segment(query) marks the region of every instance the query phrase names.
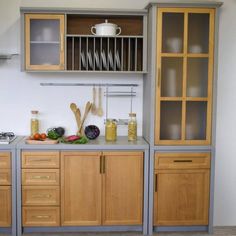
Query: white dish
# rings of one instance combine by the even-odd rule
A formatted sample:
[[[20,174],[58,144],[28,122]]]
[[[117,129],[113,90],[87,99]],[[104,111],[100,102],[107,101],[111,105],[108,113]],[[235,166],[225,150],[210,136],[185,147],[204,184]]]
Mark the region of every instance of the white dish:
[[[96,66],[99,67],[100,67],[99,58],[99,56],[98,51],[95,51],[95,56],[94,54]]]
[[[93,68],[93,62],[91,54],[91,51],[88,51],[87,55],[88,57],[89,66],[92,68]]]
[[[91,32],[93,35],[104,36],[115,36],[121,34],[121,28],[117,26],[118,25],[112,23],[108,23],[108,21],[106,18],[105,23],[96,24],[96,25],[91,27]]]
[[[110,67],[113,69],[114,69],[114,64],[113,60],[112,53],[113,52],[109,51],[108,58]]]
[[[117,69],[120,69],[121,67],[121,65],[119,53],[117,49],[115,56],[115,58]]]
[[[86,67],[86,64],[85,55],[83,51],[81,53],[81,59],[83,68],[84,67]]]
[[[103,67],[106,68],[107,68],[107,62],[105,54],[105,53],[104,49],[101,53],[102,63],[103,61]]]

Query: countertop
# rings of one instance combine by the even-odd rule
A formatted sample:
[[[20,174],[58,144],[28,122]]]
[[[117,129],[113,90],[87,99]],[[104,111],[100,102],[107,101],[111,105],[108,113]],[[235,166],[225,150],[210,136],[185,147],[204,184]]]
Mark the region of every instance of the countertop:
[[[0,150],[8,150],[15,149],[17,144],[18,143],[20,143],[18,142],[24,138],[21,136],[17,136],[16,139],[9,144],[0,144]]]
[[[94,140],[90,140],[87,144],[61,144],[46,145],[44,144],[40,145],[36,145],[26,144],[25,141],[26,137],[24,137],[21,141],[17,143],[17,147],[18,149],[39,150],[147,150],[149,149],[149,145],[142,137],[138,137],[137,141],[129,141],[128,142],[127,137],[118,137],[116,142],[109,142],[105,141],[105,137],[102,136]]]

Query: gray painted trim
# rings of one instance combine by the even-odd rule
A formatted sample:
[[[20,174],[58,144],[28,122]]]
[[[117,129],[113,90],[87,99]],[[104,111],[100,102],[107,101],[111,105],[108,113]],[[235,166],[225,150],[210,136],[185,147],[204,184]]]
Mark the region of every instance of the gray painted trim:
[[[179,232],[190,231],[188,232],[193,231],[207,231],[208,229],[208,227],[206,226],[172,226],[166,227],[160,226],[162,227],[154,227],[154,232]]]
[[[143,9],[136,9],[138,10],[132,9],[106,9],[98,8],[100,9],[72,8],[67,8],[47,7],[21,7],[20,10],[21,12],[26,13],[58,13],[77,14],[81,14],[100,15],[139,15],[141,16],[147,14],[147,10]]]
[[[142,62],[143,66],[142,67],[143,71],[147,71],[148,74],[147,61],[147,51],[148,43],[147,38],[148,22],[147,16],[146,14],[143,18],[143,58]]]
[[[147,9],[148,9],[154,6],[159,7],[211,7],[216,8],[220,7],[223,3],[224,2],[210,1],[203,1],[197,0],[199,1],[192,0],[194,1],[184,0],[179,0],[181,1],[175,0],[158,0],[150,3],[144,8]]]
[[[132,231],[142,231],[142,226],[81,226],[79,227],[24,227],[23,229],[23,233],[27,233],[46,232],[50,232],[48,233],[55,232],[113,232]]]
[[[98,71],[84,70],[65,70],[49,71],[41,71],[31,70],[27,70],[24,72],[31,73],[69,73],[86,74],[110,74],[108,75],[115,74],[120,74],[124,75],[129,74],[133,75],[140,74],[146,74],[149,72],[145,71],[110,71],[104,71],[96,70]]]
[[[25,25],[24,14],[22,13],[20,13],[20,41],[21,39],[20,44],[20,56],[21,64],[20,62],[21,66],[21,71],[22,73],[25,69],[25,46],[24,48],[25,44]]]
[[[7,234],[11,234],[12,233],[12,229],[7,227],[1,227],[0,229],[0,233]]]
[[[180,152],[185,151],[189,151],[193,152],[196,151],[198,152],[203,151],[205,152],[214,150],[212,146],[155,146],[152,148],[156,151],[162,152],[163,151],[173,152],[176,151],[182,151]]]

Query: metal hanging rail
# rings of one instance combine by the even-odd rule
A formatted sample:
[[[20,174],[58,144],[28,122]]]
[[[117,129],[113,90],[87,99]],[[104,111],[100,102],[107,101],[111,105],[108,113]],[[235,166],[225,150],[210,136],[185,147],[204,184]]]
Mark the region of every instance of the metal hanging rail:
[[[90,86],[94,87],[92,86],[108,87],[137,87],[140,85],[136,84],[123,84],[107,83],[40,83],[41,86]]]

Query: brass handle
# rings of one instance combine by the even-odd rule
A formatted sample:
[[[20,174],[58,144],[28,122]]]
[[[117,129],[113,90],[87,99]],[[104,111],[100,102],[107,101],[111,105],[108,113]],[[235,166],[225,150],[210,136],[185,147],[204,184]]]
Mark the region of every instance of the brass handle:
[[[191,160],[174,160],[175,163],[191,163],[193,161]]]
[[[48,219],[52,217],[49,216],[43,215],[39,215],[37,216],[33,216],[33,218],[42,219]]]
[[[105,173],[105,156],[103,156],[103,173]]]
[[[60,44],[61,48],[60,46],[61,52],[62,52],[64,48],[64,36],[65,35],[61,34],[61,38],[60,42],[61,40]]]
[[[155,192],[157,192],[157,174],[155,174]]]
[[[50,159],[35,159],[37,160],[32,160],[32,162],[46,162],[47,160],[47,162],[52,160]]]
[[[100,159],[100,174],[102,174],[102,169],[103,163],[102,165],[103,161],[103,156],[101,154]]]
[[[50,179],[50,176],[33,176],[32,179]]]
[[[52,195],[48,194],[36,194],[32,196],[35,198],[51,198]]]

